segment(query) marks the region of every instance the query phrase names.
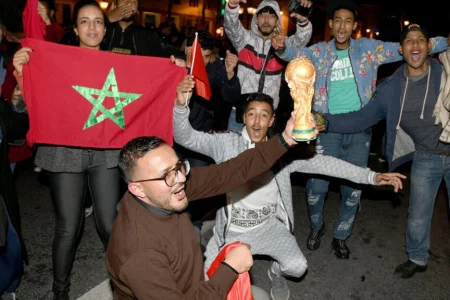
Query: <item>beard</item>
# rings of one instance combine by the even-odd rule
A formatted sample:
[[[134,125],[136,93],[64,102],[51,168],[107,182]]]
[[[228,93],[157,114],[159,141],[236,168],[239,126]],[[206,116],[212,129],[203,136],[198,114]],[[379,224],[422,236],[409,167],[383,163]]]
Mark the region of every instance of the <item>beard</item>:
[[[270,27],[261,27],[263,26],[259,27],[259,32],[260,30],[261,35],[266,36],[266,37],[272,35],[274,31],[275,28],[273,26],[273,28],[269,26]]]

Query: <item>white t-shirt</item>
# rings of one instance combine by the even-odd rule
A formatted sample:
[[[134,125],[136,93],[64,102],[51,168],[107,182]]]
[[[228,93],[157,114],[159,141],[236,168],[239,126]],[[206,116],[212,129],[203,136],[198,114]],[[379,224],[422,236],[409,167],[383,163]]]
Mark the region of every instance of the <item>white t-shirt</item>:
[[[230,231],[243,233],[253,229],[263,224],[263,222],[267,220],[275,214],[279,200],[281,200],[281,196],[274,175],[271,171],[268,171],[251,180],[245,184],[234,190],[228,193],[232,201]]]

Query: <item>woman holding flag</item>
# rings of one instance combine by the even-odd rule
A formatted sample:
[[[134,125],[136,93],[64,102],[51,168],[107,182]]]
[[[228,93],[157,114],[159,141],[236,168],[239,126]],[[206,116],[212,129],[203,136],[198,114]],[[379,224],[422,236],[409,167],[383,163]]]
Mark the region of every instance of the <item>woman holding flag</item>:
[[[120,174],[117,166],[119,150],[101,149],[92,149],[47,145],[39,145],[36,157],[35,164],[41,168],[49,171],[49,180],[55,211],[55,234],[53,244],[53,272],[54,280],[53,285],[54,299],[69,299],[70,279],[70,273],[75,256],[77,243],[80,235],[84,218],[84,206],[85,192],[89,189],[93,204],[97,228],[105,250],[108,244],[109,237],[117,212],[116,206],[120,199]],[[106,32],[105,19],[103,12],[95,0],[81,0],[76,3],[74,10],[74,31],[79,40],[79,47],[95,50],[100,50],[100,46]],[[22,75],[23,65],[28,64],[32,56],[32,49],[24,47],[15,54],[13,61],[19,85],[23,80]]]

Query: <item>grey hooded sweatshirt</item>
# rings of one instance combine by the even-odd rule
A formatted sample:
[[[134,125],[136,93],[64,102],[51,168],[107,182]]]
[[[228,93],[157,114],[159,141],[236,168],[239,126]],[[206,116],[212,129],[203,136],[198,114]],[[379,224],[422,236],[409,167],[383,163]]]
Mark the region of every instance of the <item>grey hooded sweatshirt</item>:
[[[268,6],[274,9],[278,17],[278,20],[281,20],[280,8],[277,2],[272,0],[263,0],[258,7],[252,19],[251,26],[251,30],[245,29],[240,22],[239,17],[239,6],[232,8],[228,5],[226,5],[224,20],[224,28],[227,36],[232,43],[238,53],[239,58],[237,75],[240,81],[242,94],[257,92],[262,68],[271,47],[271,39],[264,40],[259,34],[258,27],[256,23],[257,13],[263,8]],[[262,92],[269,95],[273,98],[275,110],[278,106],[281,81],[281,76],[284,68],[281,60],[274,55],[267,64],[265,76],[264,87]],[[306,46],[310,40],[312,33],[312,26],[308,20],[305,24],[301,24],[297,23],[295,34],[286,38],[286,45],[296,46],[300,48]],[[278,29],[281,29],[281,21]]]

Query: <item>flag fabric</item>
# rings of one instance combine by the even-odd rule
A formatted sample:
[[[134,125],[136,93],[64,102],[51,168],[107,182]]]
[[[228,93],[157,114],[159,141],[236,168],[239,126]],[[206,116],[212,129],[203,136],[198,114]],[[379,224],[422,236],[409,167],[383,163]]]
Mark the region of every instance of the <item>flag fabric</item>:
[[[46,35],[46,24],[43,19],[39,16],[38,11],[38,0],[27,0],[27,2],[22,15],[23,26],[24,30],[24,34],[26,38],[32,38],[37,39],[44,40],[44,36]]]
[[[254,300],[252,293],[251,286],[250,276],[248,271],[238,274],[238,279],[234,283],[228,293],[226,300]],[[241,245],[241,242],[238,241],[225,245],[212,263],[210,267],[207,272],[208,277],[211,278],[225,259],[226,254],[231,250]]]
[[[23,69],[23,91],[29,115],[30,127],[27,137],[28,144],[47,144],[91,148],[114,149],[120,148],[133,138],[152,135],[162,137],[168,144],[173,145],[172,113],[176,97],[176,87],[186,74],[186,69],[177,67],[167,58],[122,55],[83,48],[63,45],[32,39],[23,39],[23,45],[31,48],[30,61]]]
[[[191,69],[191,73],[194,77],[195,85],[197,94],[205,99],[209,100],[211,96],[211,91],[207,74],[202,55],[200,44],[197,35],[193,43],[190,55]]]

